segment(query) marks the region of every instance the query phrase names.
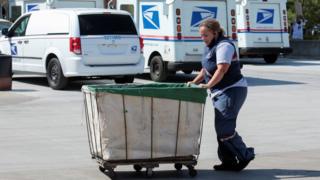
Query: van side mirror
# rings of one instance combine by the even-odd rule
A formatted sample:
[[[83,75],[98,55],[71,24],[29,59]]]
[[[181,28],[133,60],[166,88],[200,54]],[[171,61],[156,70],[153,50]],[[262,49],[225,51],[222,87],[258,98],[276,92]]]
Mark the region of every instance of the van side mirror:
[[[8,34],[8,28],[5,28],[1,30],[2,34],[2,35],[7,36]]]

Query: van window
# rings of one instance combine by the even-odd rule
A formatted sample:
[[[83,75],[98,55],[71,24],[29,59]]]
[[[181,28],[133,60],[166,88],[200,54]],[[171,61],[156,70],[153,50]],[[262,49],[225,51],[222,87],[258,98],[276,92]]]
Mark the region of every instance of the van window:
[[[80,35],[115,35],[113,34],[122,35],[136,35],[137,33],[134,22],[133,21],[130,16],[126,15],[116,14],[92,14],[88,15],[79,15],[80,33]]]
[[[30,16],[26,16],[19,20],[18,24],[17,22],[16,24],[13,28],[13,29],[10,33],[10,35],[15,36],[24,36],[26,31],[26,29]]]
[[[134,18],[134,5],[130,4],[123,4],[120,6],[120,10],[124,10],[130,13],[133,18]]]
[[[26,33],[26,35],[49,35],[68,34],[69,32],[69,24],[70,24],[68,15],[60,13],[50,12],[51,13],[47,12],[43,13],[35,13],[31,15],[30,19]]]

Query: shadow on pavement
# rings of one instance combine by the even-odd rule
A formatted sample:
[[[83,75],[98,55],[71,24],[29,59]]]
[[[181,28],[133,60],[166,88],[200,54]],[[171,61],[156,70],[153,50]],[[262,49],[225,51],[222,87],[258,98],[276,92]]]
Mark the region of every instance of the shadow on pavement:
[[[81,87],[84,85],[103,84],[109,84],[114,83],[113,80],[107,79],[76,79],[70,81],[67,88],[63,90],[68,91],[81,91]],[[36,76],[38,77],[14,77],[13,80],[16,81],[31,84],[40,86],[49,87],[46,77],[40,77]],[[194,74],[187,75],[183,74],[177,74],[175,75],[170,75],[166,81],[164,82],[167,83],[185,83],[193,79],[196,75]],[[157,83],[150,80],[149,74],[140,74],[142,75],[138,75],[134,78],[137,78],[151,81],[148,83]]]
[[[303,83],[291,81],[275,80],[271,79],[257,78],[250,77],[246,77],[247,81],[249,86],[267,86],[284,85],[288,85],[301,84],[305,84]]]
[[[273,64],[269,64],[265,63],[263,59],[260,59],[255,58],[251,59],[242,59],[240,60],[241,62],[244,66],[247,65],[265,66],[320,66],[320,61],[317,62],[313,61],[309,61],[298,59],[281,59],[276,62]]]
[[[276,80],[270,79],[260,78],[246,77],[248,82],[249,86],[267,86],[282,85],[286,85],[303,84],[303,83],[291,81]],[[108,79],[89,79],[85,80],[74,80],[70,81],[68,87],[63,90],[68,91],[81,91],[81,87],[84,85],[103,84],[109,84],[114,83],[112,80]],[[50,88],[45,77],[16,77],[12,80],[25,83],[42,86]],[[166,83],[185,83],[192,80],[196,77],[196,74],[186,74],[178,73],[175,75],[170,75],[165,82]],[[157,83],[152,81],[151,80],[149,74],[143,74],[141,75],[137,75],[136,78],[151,81],[147,83]],[[37,90],[27,89],[13,89],[13,91],[35,91]]]
[[[44,77],[13,77],[13,81],[17,81],[25,83],[28,83],[36,85],[44,86],[48,86],[48,83],[46,78]]]
[[[107,80],[109,79],[89,79],[87,80],[71,80],[68,85],[66,89],[63,90],[66,91],[81,91],[81,87],[84,85],[99,84],[104,84],[109,83],[111,82]],[[46,77],[14,77],[13,80],[16,81],[40,86],[49,87]],[[25,91],[23,90],[22,90],[17,89],[13,91]],[[35,91],[37,90],[24,90],[26,91]]]
[[[38,90],[30,89],[19,89],[15,88],[10,91],[15,92],[34,92]]]
[[[288,85],[301,84],[305,84],[303,83],[291,81],[275,80],[271,79],[259,78],[248,77],[246,76],[247,81],[249,86],[264,86],[283,85]],[[184,74],[175,74],[177,75],[172,75],[167,78],[166,83],[185,83],[192,80],[196,77],[196,74],[192,74],[188,75]],[[150,78],[148,74],[144,74],[142,75],[136,76],[141,79],[150,80]]]
[[[220,172],[212,170],[197,170],[198,174],[195,178],[189,177],[188,170],[184,169],[181,171],[154,171],[152,178],[153,180],[166,179],[164,180],[173,179],[171,180],[178,179],[187,179],[216,180],[268,180],[289,179],[293,179],[320,178],[320,171],[311,170],[283,169],[251,169],[245,170],[241,172]],[[146,176],[145,171],[139,172],[130,171],[132,172],[127,172],[121,171],[123,172],[116,172],[116,177],[111,179],[151,179]],[[105,172],[106,176],[108,176],[108,172]]]

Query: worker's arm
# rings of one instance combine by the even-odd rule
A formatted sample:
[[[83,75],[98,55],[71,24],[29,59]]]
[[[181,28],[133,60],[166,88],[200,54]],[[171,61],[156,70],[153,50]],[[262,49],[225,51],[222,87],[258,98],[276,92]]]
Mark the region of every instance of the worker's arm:
[[[190,84],[198,84],[202,82],[204,80],[205,70],[202,68],[198,75],[191,81],[190,81],[187,83],[189,87]]]
[[[207,84],[199,84],[200,87],[205,88],[210,88],[217,84],[221,81],[225,74],[228,70],[230,66],[231,65],[226,63],[222,63],[217,65],[217,69],[210,80]]]

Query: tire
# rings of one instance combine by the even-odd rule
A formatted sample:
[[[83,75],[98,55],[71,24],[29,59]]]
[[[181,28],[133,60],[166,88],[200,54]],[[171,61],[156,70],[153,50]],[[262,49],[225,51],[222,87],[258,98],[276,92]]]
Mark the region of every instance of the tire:
[[[189,174],[192,178],[193,177],[197,176],[197,171],[194,169],[189,169]]]
[[[265,55],[263,56],[264,60],[267,64],[272,64],[276,62],[278,58],[278,55],[276,54],[273,54],[269,55]]]
[[[194,168],[194,166],[190,165],[186,166],[188,167],[189,173],[190,176],[193,177],[197,176],[197,172]]]
[[[244,62],[240,61],[240,69],[242,69],[244,64],[242,63]]]
[[[177,171],[180,171],[181,170],[183,165],[180,163],[175,163],[174,166]]]
[[[113,80],[118,84],[131,83],[135,82],[134,81],[134,76],[132,75],[126,75],[128,76],[118,77]]]
[[[133,166],[136,172],[141,172],[142,168],[142,166],[135,164],[133,165],[135,166]]]
[[[155,56],[151,59],[150,66],[150,76],[153,81],[160,82],[165,81],[168,75],[168,72],[166,64],[163,61],[161,56]]]
[[[106,170],[104,167],[100,166],[99,165],[99,170],[104,173]]]
[[[190,74],[194,71],[190,70],[184,70],[182,71],[186,74]]]
[[[68,82],[68,80],[63,74],[61,66],[59,60],[55,57],[50,59],[47,68],[47,72],[46,74],[49,85],[52,89],[59,90],[63,89],[67,86]]]

